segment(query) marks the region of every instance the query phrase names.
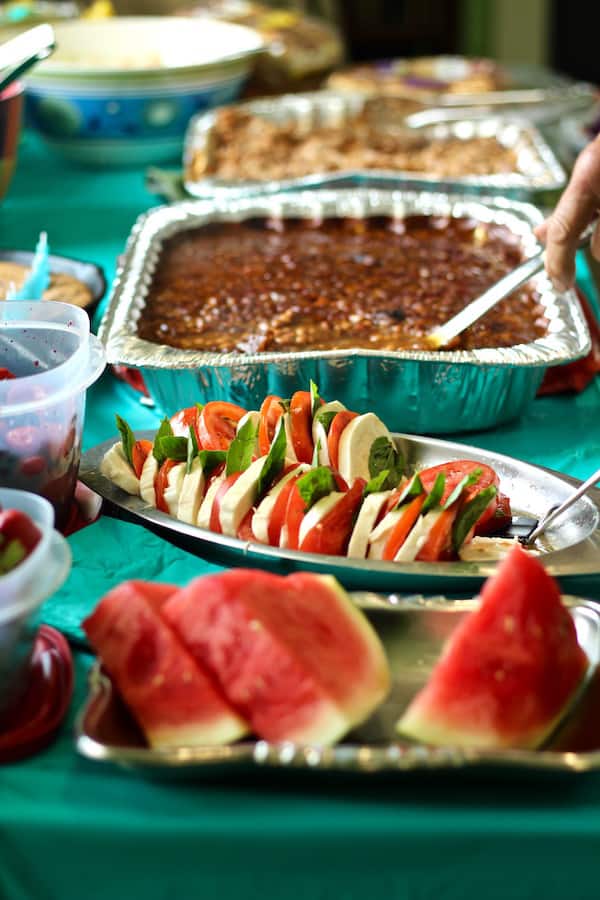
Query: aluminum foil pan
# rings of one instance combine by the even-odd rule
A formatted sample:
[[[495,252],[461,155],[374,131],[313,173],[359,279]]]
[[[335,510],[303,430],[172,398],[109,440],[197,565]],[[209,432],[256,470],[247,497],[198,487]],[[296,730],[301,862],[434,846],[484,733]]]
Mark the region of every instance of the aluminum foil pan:
[[[517,156],[518,172],[445,178],[419,173],[383,170],[351,170],[336,172],[314,173],[308,176],[277,181],[232,181],[213,177],[195,178],[191,167],[196,155],[211,161],[211,139],[218,113],[213,111],[198,115],[190,121],[184,145],[184,186],[191,196],[228,198],[282,190],[360,184],[376,187],[396,186],[413,189],[458,190],[481,194],[500,194],[518,199],[539,199],[542,191],[544,203],[551,206],[552,198],[548,195],[560,191],[567,181],[563,168],[537,129],[525,120],[511,121],[490,117],[470,119],[460,119],[436,121],[445,117],[444,110],[429,110],[407,117],[406,122],[418,126],[421,133],[434,140],[484,138],[494,137],[504,146],[513,150]],[[315,92],[302,95],[290,95],[238,104],[237,108],[279,124],[294,124],[308,134],[315,127],[342,125],[361,112],[368,98],[360,95]],[[387,117],[388,126],[399,124],[396,116],[393,121]],[[384,112],[381,117],[382,126],[386,125],[386,116]]]
[[[483,202],[468,196],[361,189],[306,191],[232,200],[187,202],[160,207],[142,216],[134,226],[113,285],[112,294],[99,331],[110,363],[140,368],[154,402],[165,412],[212,399],[227,399],[248,408],[258,408],[267,393],[287,396],[313,378],[326,398],[337,399],[357,412],[376,411],[391,429],[416,433],[448,433],[488,428],[517,417],[534,397],[547,366],[571,361],[590,351],[589,333],[574,291],[557,294],[544,273],[534,279],[549,325],[547,335],[533,342],[505,348],[438,352],[418,351],[344,350],[289,352],[268,352],[252,355],[183,350],[142,340],[137,336],[137,323],[143,312],[148,289],[160,258],[162,241],[179,232],[216,221],[239,221],[249,217],[404,216],[414,214],[472,217],[481,221],[503,224],[520,236],[527,257],[540,249],[531,229],[543,219],[536,207],[502,198],[489,198]]]

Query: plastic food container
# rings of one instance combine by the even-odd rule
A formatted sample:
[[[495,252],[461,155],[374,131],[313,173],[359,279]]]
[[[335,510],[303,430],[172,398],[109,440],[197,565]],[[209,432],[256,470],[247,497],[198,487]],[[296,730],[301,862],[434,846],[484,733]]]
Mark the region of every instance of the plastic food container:
[[[19,509],[30,517],[42,533],[41,539],[31,554],[10,572],[0,576],[0,731],[4,719],[19,700],[27,685],[27,673],[35,632],[31,623],[37,609],[65,580],[70,569],[71,555],[67,542],[54,528],[54,512],[50,503],[41,497],[22,491],[0,488],[0,505],[4,508]]]
[[[0,304],[0,370],[5,369],[15,377],[0,379],[0,486],[24,490],[45,496],[54,506],[57,527],[62,528],[67,521],[77,479],[86,392],[87,387],[99,377],[105,366],[104,352],[98,339],[90,334],[88,317],[84,310],[58,302],[8,302]]]

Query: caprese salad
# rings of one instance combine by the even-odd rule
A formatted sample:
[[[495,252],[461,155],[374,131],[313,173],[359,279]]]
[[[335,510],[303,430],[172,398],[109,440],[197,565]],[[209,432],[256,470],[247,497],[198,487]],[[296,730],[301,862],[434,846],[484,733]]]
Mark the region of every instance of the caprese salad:
[[[140,496],[147,504],[184,522],[222,534],[274,546],[315,553],[400,562],[495,558],[515,542],[497,537],[511,524],[510,500],[500,492],[497,472],[483,463],[459,459],[415,472],[408,472],[393,437],[383,422],[373,413],[357,414],[336,401],[324,402],[313,383],[309,391],[297,391],[289,400],[269,394],[258,411],[249,411],[229,402],[214,401],[185,408],[162,422],[153,441],[136,439],[127,422],[116,416],[121,438],[104,456],[100,472],[127,493]]]

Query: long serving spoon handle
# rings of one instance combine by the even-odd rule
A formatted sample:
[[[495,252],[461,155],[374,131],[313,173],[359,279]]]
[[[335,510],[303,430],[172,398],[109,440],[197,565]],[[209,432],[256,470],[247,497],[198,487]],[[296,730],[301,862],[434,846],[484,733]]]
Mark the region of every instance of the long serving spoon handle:
[[[482,294],[444,324],[436,328],[427,335],[427,344],[430,349],[436,350],[444,347],[486,313],[500,301],[511,294],[544,268],[545,251],[543,250],[522,263]],[[596,222],[595,220],[580,236],[577,247],[581,248],[587,245],[591,238]]]
[[[540,521],[536,527],[529,535],[527,539],[527,545],[532,544],[547,528],[553,521],[568,509],[584,494],[600,480],[600,468],[584,482],[560,505],[551,509]]]

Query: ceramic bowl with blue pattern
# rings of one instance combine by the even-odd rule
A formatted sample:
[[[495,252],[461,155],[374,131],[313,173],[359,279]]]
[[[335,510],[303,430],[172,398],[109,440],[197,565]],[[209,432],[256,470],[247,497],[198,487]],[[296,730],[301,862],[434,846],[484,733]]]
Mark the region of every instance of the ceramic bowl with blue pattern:
[[[209,19],[170,17],[131,17],[62,23],[56,27],[57,50],[52,58],[41,64],[27,80],[27,122],[39,131],[48,143],[71,160],[96,166],[139,165],[171,161],[180,157],[185,130],[192,114],[231,102],[237,98],[258,54],[263,46],[260,36],[249,28]]]

